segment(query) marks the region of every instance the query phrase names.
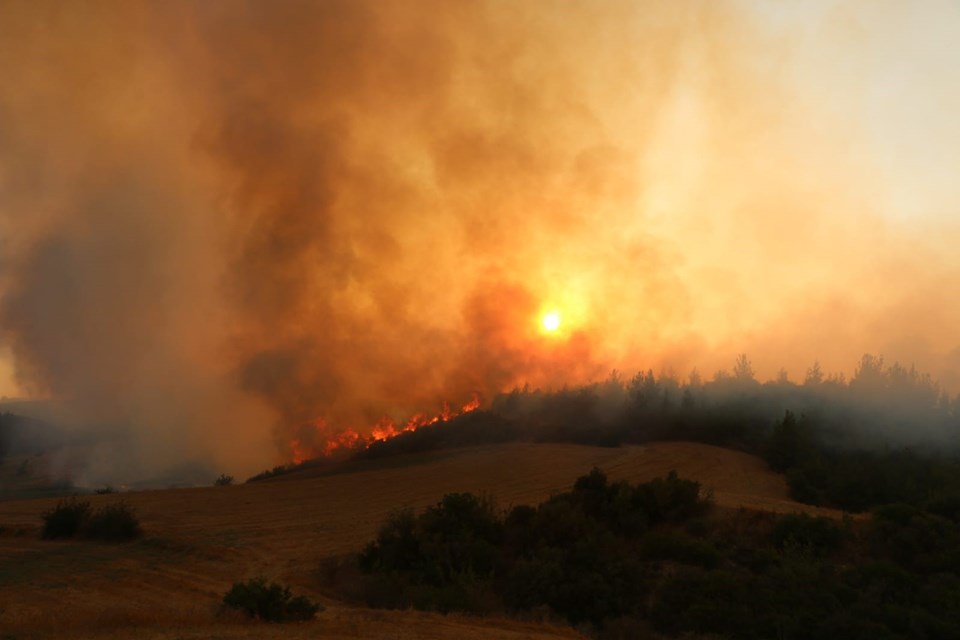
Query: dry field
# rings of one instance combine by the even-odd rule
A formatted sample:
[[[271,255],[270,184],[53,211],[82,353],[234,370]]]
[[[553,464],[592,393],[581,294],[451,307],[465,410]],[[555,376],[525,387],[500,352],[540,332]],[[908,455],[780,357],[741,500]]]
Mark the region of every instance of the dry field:
[[[146,533],[142,540],[122,545],[38,540],[41,513],[56,503],[54,499],[0,502],[0,637],[131,638],[460,638],[579,638],[568,628],[540,623],[360,609],[323,598],[316,590],[318,567],[323,559],[355,551],[370,540],[387,513],[406,506],[424,508],[448,492],[466,491],[490,493],[501,507],[538,502],[569,487],[574,479],[596,465],[616,480],[644,481],[676,469],[681,476],[698,480],[720,506],[835,514],[789,501],[784,479],[770,472],[761,460],[739,452],[693,443],[659,443],[646,446],[607,448],[552,444],[510,444],[372,461],[322,476],[304,472],[249,485],[136,492],[89,497],[95,506],[123,499],[136,508]],[[323,602],[327,609],[314,622],[276,627],[216,616],[217,603],[233,581],[260,575],[279,580]]]

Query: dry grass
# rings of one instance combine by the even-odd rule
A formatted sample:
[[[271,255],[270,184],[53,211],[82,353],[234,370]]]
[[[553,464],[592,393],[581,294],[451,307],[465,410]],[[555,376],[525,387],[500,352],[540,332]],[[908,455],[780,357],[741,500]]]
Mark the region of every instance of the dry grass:
[[[40,514],[57,502],[49,499],[0,503],[0,633],[45,637],[245,638],[250,637],[412,638],[539,638],[576,637],[569,629],[501,620],[485,620],[410,612],[381,612],[350,608],[322,598],[316,590],[316,572],[323,558],[355,551],[370,539],[387,513],[406,506],[422,508],[455,491],[487,492],[503,507],[538,502],[569,487],[575,478],[597,465],[614,478],[641,482],[675,469],[682,475],[699,481],[720,506],[829,513],[789,501],[783,478],[770,472],[761,460],[738,452],[692,443],[660,443],[647,446],[612,449],[572,445],[528,444],[503,445],[369,463],[333,474],[310,477],[308,473],[248,485],[140,492],[89,497],[95,507],[123,499],[137,509],[146,534],[144,540],[120,545],[39,541]],[[323,602],[329,608],[312,623],[276,628],[217,617],[217,604],[232,582],[258,575],[280,580]]]

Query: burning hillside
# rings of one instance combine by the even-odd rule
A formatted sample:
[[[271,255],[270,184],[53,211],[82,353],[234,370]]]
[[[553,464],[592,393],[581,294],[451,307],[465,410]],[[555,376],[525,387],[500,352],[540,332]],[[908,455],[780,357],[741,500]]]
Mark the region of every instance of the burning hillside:
[[[404,433],[412,432],[422,427],[448,421],[463,414],[474,411],[480,407],[480,397],[475,394],[472,399],[457,409],[453,409],[446,402],[439,413],[432,415],[421,413],[415,414],[401,424],[386,416],[382,417],[373,426],[358,430],[350,428],[336,429],[330,427],[323,419],[301,425],[290,442],[290,455],[292,464],[299,464],[306,460],[322,457],[335,457],[339,454],[361,450],[377,442],[383,442]]]
[[[745,350],[765,380],[782,367],[796,379],[816,359],[833,372],[871,352],[929,371],[951,389],[960,388],[960,299],[943,293],[960,290],[956,180],[948,168],[959,162],[957,13],[942,3],[903,3],[865,10],[856,2],[780,4],[692,0],[528,2],[417,0],[88,2],[0,1],[0,382],[8,395],[52,399],[65,409],[57,420],[84,432],[112,434],[91,465],[155,470],[194,457],[220,468],[260,469],[269,451],[284,462],[384,438],[443,419],[442,399],[453,399],[452,416],[476,393],[486,401],[516,386],[552,389],[596,382],[613,369],[711,373]]]

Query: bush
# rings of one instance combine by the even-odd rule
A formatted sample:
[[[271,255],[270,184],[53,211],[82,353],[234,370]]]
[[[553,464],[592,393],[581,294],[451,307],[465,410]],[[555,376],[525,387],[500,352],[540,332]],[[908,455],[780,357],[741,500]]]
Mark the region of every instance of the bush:
[[[359,557],[359,567],[366,573],[377,571],[390,571],[419,572],[424,561],[421,551],[417,520],[412,509],[405,509],[390,515],[377,534],[376,541],[368,544]]]
[[[498,555],[498,546],[502,538],[502,524],[497,514],[492,500],[488,497],[464,493],[446,494],[437,505],[428,508],[418,519],[421,541],[421,548],[425,562],[422,576],[425,582],[441,585],[459,581],[460,579],[487,578],[493,573]]]
[[[643,573],[634,558],[627,552],[627,548],[611,533],[599,531],[578,541],[571,548],[541,547],[532,558],[518,560],[505,579],[502,592],[503,603],[511,610],[526,610],[545,605],[554,613],[565,618],[572,624],[577,625],[586,623],[600,627],[605,619],[618,617],[632,613],[643,600]]]
[[[123,502],[104,506],[88,517],[80,531],[81,536],[88,539],[116,542],[134,539],[143,534],[134,509]]]
[[[709,507],[710,501],[700,497],[700,486],[697,482],[680,478],[675,470],[671,470],[665,478],[657,478],[636,487],[639,502],[644,506],[650,524],[657,524],[661,522],[675,522],[682,523],[691,518],[703,515]]]
[[[290,464],[288,465],[278,465],[269,470],[265,470],[247,479],[247,482],[254,482],[278,476],[287,473],[296,468],[297,465]]]
[[[214,482],[214,486],[227,486],[232,485],[234,480],[233,476],[225,474],[221,474]]]
[[[468,493],[446,494],[438,504],[429,508],[418,517],[409,509],[391,515],[379,531],[375,541],[367,545],[359,558],[359,565],[364,572],[397,571],[407,573],[413,583],[441,586],[467,579],[491,577],[499,554],[498,547],[502,538],[502,524],[490,499]]]
[[[763,637],[755,633],[756,617],[752,609],[754,599],[751,598],[749,580],[736,573],[725,571],[698,572],[684,571],[670,576],[662,583],[657,599],[650,613],[651,623],[657,631],[670,635],[678,635],[684,632],[699,634],[716,633],[730,637],[745,638]]]
[[[43,514],[42,538],[49,539],[82,537],[88,539],[115,542],[137,538],[143,533],[133,508],[123,502],[105,506],[92,513],[89,501],[78,501],[75,497],[61,502],[53,509]]]
[[[56,507],[42,514],[43,524],[41,536],[45,539],[71,538],[77,535],[89,517],[91,509],[89,501],[79,501],[75,498],[59,501]]]
[[[293,596],[289,588],[275,582],[268,584],[264,578],[260,577],[243,582],[235,582],[223,598],[223,606],[239,610],[251,617],[270,622],[280,622],[312,619],[323,608],[320,604],[312,602],[304,596]]]
[[[720,563],[720,556],[717,550],[710,542],[698,540],[678,532],[651,532],[644,537],[641,546],[643,558],[650,560],[668,560],[684,564],[698,566],[709,569],[717,567]]]
[[[780,518],[771,534],[772,541],[775,547],[781,551],[789,547],[799,547],[807,550],[819,558],[833,553],[841,546],[843,539],[843,533],[839,526],[831,519],[822,517],[815,517],[805,514],[789,514]]]

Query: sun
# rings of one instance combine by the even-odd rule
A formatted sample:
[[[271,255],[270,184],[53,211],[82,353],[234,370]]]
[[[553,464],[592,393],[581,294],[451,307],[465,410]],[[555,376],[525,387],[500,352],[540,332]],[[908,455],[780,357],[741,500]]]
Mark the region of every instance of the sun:
[[[559,329],[561,322],[561,318],[559,312],[555,311],[549,311],[542,316],[541,321],[542,328],[547,332],[551,333],[555,332]]]

